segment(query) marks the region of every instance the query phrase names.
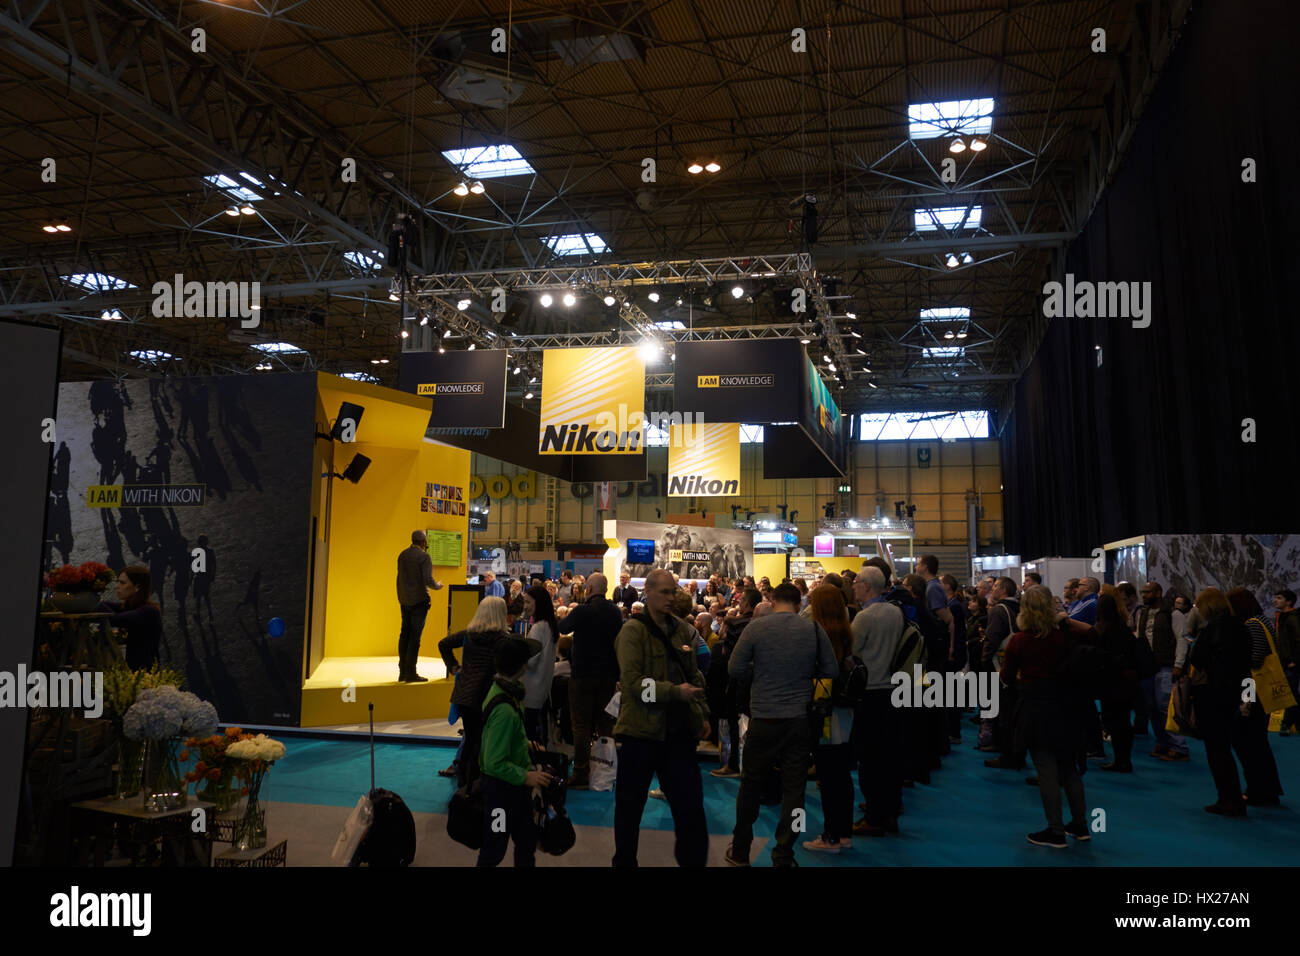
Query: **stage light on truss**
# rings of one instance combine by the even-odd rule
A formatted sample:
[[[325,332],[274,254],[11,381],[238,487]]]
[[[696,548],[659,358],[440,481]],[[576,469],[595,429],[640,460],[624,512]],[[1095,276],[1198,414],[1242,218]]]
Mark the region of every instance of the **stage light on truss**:
[[[400,301],[400,297],[398,293],[394,291],[395,292],[390,292],[388,297],[390,301],[396,302]]]
[[[675,301],[675,305],[680,308],[683,304],[683,300],[680,296]]]
[[[513,368],[512,373],[514,375],[519,375],[521,371],[521,367],[517,365]]]
[[[534,394],[531,390],[525,391],[524,398],[526,400],[530,400],[534,398]]]
[[[606,294],[603,299],[604,304],[608,307],[611,307],[615,305],[617,300],[612,294]]]
[[[446,354],[446,346],[440,343],[438,349],[439,354]]]
[[[458,300],[457,305],[457,311],[464,311],[468,309],[471,303],[470,298],[463,298]]]
[[[447,328],[443,333],[442,338],[446,339],[451,337],[453,333],[451,328]]]
[[[468,345],[467,351],[472,351],[476,350],[476,343],[472,342]]]
[[[638,353],[643,362],[648,364],[657,360],[663,349],[662,345],[650,339],[648,339],[641,343],[638,349]]]
[[[868,386],[873,389],[879,388],[873,380],[868,380]]]
[[[409,338],[409,330],[403,329],[400,334],[403,339]]]
[[[543,308],[549,308],[553,302],[552,296],[548,293],[543,293],[540,297],[539,302]]]
[[[569,292],[564,294],[562,301],[565,306],[570,308],[574,306],[576,302],[576,296],[571,292]]]
[[[429,321],[429,317],[427,313],[422,313],[420,320],[420,324],[422,327],[428,325]]]
[[[654,303],[658,303],[660,300],[660,293],[656,290],[652,289],[647,296],[650,302]]]
[[[732,287],[731,291],[732,297],[738,299],[744,296],[745,291],[742,285],[738,284]]]
[[[809,345],[811,340],[805,335],[800,338],[800,343],[803,345]]]

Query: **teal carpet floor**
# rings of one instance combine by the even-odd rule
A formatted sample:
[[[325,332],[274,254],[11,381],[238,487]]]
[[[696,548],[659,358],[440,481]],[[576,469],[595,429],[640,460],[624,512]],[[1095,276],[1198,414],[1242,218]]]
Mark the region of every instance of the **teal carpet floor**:
[[[797,849],[800,865],[853,866],[889,865],[956,866],[1293,866],[1300,862],[1300,737],[1269,737],[1287,795],[1280,808],[1252,808],[1246,820],[1227,820],[1208,814],[1201,808],[1214,800],[1214,789],[1200,743],[1191,740],[1192,761],[1173,765],[1147,756],[1152,738],[1138,737],[1135,748],[1136,774],[1119,775],[1093,770],[1084,776],[1089,815],[1105,825],[1089,842],[1058,851],[1028,845],[1024,835],[1045,825],[1037,788],[1025,785],[1026,774],[985,768],[970,733],[932,776],[932,785],[905,789],[901,835],[882,839],[856,837],[853,850],[832,856]],[[369,751],[365,741],[287,738],[288,754],[268,775],[262,795],[265,800],[351,808],[369,785]],[[384,741],[376,744],[376,785],[399,793],[413,812],[444,813],[455,783],[435,774],[452,760],[453,746]],[[727,835],[732,829],[738,780],[713,778],[706,772],[717,764],[701,761],[709,833]],[[576,792],[569,795],[568,812],[577,825],[613,828],[613,792]],[[671,817],[665,801],[648,800],[642,827],[671,831]],[[821,825],[821,806],[815,782],[807,790],[809,830],[814,837]],[[773,837],[779,807],[764,807],[755,828],[755,838]],[[753,862],[761,867],[769,862],[765,851]]]

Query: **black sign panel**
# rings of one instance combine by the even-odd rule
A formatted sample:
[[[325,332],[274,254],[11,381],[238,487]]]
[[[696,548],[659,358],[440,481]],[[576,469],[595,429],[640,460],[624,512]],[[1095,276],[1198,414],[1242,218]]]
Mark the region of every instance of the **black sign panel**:
[[[433,400],[430,427],[503,428],[505,423],[505,394],[508,351],[501,349],[448,352],[402,352],[399,357],[399,389]]]
[[[805,360],[802,345],[795,339],[754,339],[677,343],[674,370],[674,410],[683,413],[703,413],[707,421],[749,423],[788,422],[799,420],[802,364]]]

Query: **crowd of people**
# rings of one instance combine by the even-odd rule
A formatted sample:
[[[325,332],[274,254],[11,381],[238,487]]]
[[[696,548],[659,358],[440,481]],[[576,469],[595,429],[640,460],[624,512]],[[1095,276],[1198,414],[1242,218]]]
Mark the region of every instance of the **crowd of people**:
[[[1104,772],[1133,775],[1136,738],[1151,738],[1150,758],[1192,764],[1186,737],[1170,729],[1193,716],[1217,795],[1206,811],[1229,818],[1278,804],[1283,792],[1267,736],[1269,714],[1246,688],[1269,655],[1275,654],[1294,694],[1300,662],[1300,619],[1291,590],[1277,592],[1274,615],[1265,615],[1250,590],[1206,588],[1193,597],[1164,592],[1158,583],[1105,585],[1093,578],[1072,580],[1056,596],[1031,573],[1020,587],[1011,578],[990,576],[966,588],[924,554],[913,573],[899,576],[883,557],[807,582],[748,577],[684,582],[667,570],[652,571],[639,591],[624,573],[612,592],[605,575],[564,572],[558,581],[491,581],[471,624],[440,642],[464,732],[458,760],[443,772],[465,786],[499,766],[503,745],[484,738],[483,698],[504,693],[516,700],[529,748],[573,746],[571,791],[590,787],[593,739],[617,739],[614,866],[636,866],[641,817],[649,797],[666,799],[673,816],[679,865],[704,865],[708,842],[699,754],[702,742],[719,754],[714,777],[739,779],[734,832],[725,857],[731,865],[747,866],[760,804],[781,804],[772,864],[792,867],[796,841],[809,851],[836,854],[852,849],[855,837],[886,838],[899,833],[907,789],[930,783],[968,724],[990,770],[1033,770],[1047,822],[1027,840],[1057,849],[1091,837],[1083,780],[1091,760]],[[932,707],[897,707],[894,674],[995,674],[1000,706],[987,717],[951,701]],[[509,770],[507,802],[550,781],[518,749],[519,766]],[[804,806],[810,775],[818,782],[820,820]],[[516,866],[532,863],[527,835],[515,839]],[[1300,710],[1292,705],[1284,714],[1282,734],[1294,733]],[[483,866],[499,862],[506,848],[498,833]],[[862,814],[854,813],[854,769]]]

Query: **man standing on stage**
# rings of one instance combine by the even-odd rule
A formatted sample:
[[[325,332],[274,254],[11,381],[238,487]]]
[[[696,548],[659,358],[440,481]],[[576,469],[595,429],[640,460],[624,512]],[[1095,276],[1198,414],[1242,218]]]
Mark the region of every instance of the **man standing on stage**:
[[[423,628],[431,603],[428,590],[439,590],[444,586],[432,577],[432,563],[427,551],[427,539],[424,531],[416,530],[411,533],[411,546],[400,553],[398,558],[397,591],[401,612],[401,629],[398,648],[399,664],[399,682],[426,682],[428,678],[418,675],[416,669]]]

